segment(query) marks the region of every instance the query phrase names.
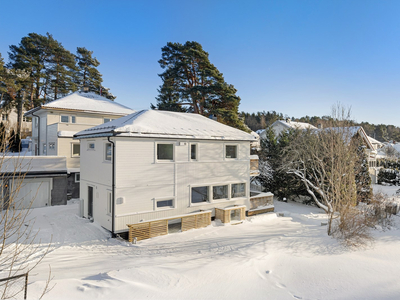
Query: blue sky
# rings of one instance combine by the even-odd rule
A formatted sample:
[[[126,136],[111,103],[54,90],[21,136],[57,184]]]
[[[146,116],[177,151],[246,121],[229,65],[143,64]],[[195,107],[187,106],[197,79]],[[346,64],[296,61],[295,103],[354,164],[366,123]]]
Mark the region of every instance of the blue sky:
[[[16,1],[0,0],[0,52],[7,62],[8,45],[17,45],[24,36],[31,32],[42,34],[50,33],[74,54],[78,46],[92,50],[101,63],[99,70],[103,75],[104,83],[117,97],[116,101],[135,109],[146,109],[154,102],[161,81],[157,74],[163,72],[157,61],[161,58],[161,49],[168,41],[184,43],[189,40],[199,42],[209,54],[210,60],[224,75],[226,81],[235,86],[241,99],[240,111],[252,112],[274,110],[294,117],[329,115],[332,105],[338,102],[351,107],[354,120],[400,126],[399,106],[400,90],[400,1],[303,0],[249,1],[95,1],[88,0],[50,1]]]

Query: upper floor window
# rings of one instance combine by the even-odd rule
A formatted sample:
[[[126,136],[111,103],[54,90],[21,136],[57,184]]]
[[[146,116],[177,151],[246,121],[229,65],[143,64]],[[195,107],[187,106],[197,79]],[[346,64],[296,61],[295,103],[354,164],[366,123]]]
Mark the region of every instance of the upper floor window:
[[[225,157],[228,158],[237,158],[237,146],[235,145],[226,145],[225,148],[226,146]]]
[[[2,121],[8,121],[8,114],[2,114]]]
[[[104,122],[102,123],[107,123],[108,122],[116,120],[114,119],[108,118],[104,118]]]
[[[213,186],[213,200],[221,199],[225,199],[228,198],[228,185],[222,185],[220,186]]]
[[[157,160],[167,160],[172,161],[174,158],[174,150],[173,146],[174,146],[172,143],[168,144],[163,144],[159,143],[158,145],[157,143]]]
[[[71,116],[71,123],[76,123],[76,116]]]
[[[107,161],[111,161],[112,157],[112,147],[111,143],[106,143],[105,148],[105,160]]]
[[[197,160],[197,144],[191,144],[190,148],[191,150],[191,160]]]
[[[69,123],[69,116],[65,115],[61,115],[61,122],[64,123]]]

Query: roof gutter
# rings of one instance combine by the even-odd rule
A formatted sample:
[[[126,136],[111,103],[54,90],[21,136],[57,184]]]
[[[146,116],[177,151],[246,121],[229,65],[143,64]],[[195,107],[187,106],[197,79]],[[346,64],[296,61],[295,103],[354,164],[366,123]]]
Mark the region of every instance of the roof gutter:
[[[108,142],[112,144],[112,189],[112,208],[111,206],[112,212],[112,231],[111,229],[112,238],[114,238],[116,237],[115,230],[115,142],[114,142],[110,140],[111,136],[108,136],[107,138]],[[112,135],[115,136],[115,133]]]

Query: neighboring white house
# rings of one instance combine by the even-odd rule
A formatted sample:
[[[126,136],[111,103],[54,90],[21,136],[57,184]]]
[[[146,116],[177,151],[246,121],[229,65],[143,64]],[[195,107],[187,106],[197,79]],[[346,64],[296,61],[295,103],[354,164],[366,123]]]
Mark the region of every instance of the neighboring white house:
[[[93,219],[103,227],[114,233],[127,232],[128,224],[140,231],[142,225],[148,237],[167,233],[170,221],[180,224],[182,229],[206,226],[211,220],[211,216],[216,216],[225,222],[237,218],[244,219],[244,212],[256,207],[251,205],[250,184],[251,169],[250,143],[255,141],[255,137],[245,132],[222,124],[197,114],[182,113],[153,110],[143,110],[114,121],[79,132],[74,136],[81,141],[81,176],[80,187],[81,197],[84,201],[84,216]],[[257,195],[257,206],[262,206],[264,197],[272,198],[272,193]],[[159,231],[149,234],[155,227]],[[274,206],[262,208],[272,210]],[[131,239],[137,236],[132,232]],[[258,176],[258,171],[252,174]]]
[[[25,113],[25,117],[32,117],[32,151],[34,155],[45,156],[65,156],[69,175],[69,192],[74,197],[79,197],[79,179],[80,157],[80,148],[79,141],[73,139],[73,135],[77,132],[101,124],[108,122],[134,112],[132,109],[94,93],[88,92],[76,92],[64,97],[50,102],[30,110]]]
[[[278,120],[274,122],[271,126],[274,131],[275,135],[276,136],[277,136],[282,132],[291,129],[297,129],[301,130],[308,129],[317,129],[316,127],[308,123],[301,122],[297,122],[291,121],[289,118],[285,120]],[[265,139],[266,138],[266,134],[265,129],[262,129],[257,131],[261,139]]]
[[[12,129],[16,130],[17,128],[18,115],[16,110],[14,109],[16,108],[7,109],[1,108],[3,109],[0,109],[1,114],[0,121],[4,124],[6,129],[10,130]],[[31,119],[32,118],[27,117],[23,116],[25,117],[22,117],[21,128],[21,132],[26,136],[30,134],[32,126]]]

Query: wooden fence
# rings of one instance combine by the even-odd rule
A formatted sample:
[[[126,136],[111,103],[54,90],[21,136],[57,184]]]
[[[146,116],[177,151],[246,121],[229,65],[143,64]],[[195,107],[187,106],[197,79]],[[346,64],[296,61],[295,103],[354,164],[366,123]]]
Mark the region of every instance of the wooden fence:
[[[211,211],[202,212],[179,217],[170,218],[161,220],[145,222],[140,223],[127,225],[129,228],[129,242],[133,242],[134,238],[138,241],[154,237],[168,234],[168,227],[169,221],[174,221],[176,220],[181,222],[181,231],[187,231],[187,230],[200,228],[208,226],[211,224]]]

